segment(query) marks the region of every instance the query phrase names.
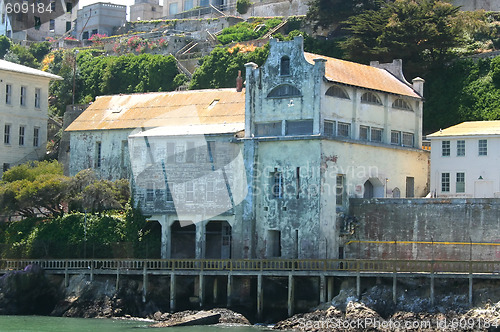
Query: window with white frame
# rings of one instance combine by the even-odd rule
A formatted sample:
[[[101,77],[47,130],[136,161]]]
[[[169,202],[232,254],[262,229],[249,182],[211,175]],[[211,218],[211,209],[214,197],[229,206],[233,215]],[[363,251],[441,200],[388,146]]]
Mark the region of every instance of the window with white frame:
[[[324,135],[327,136],[331,137],[335,136],[335,121],[325,120],[324,123]]]
[[[22,106],[26,106],[27,89],[27,87],[25,86],[21,86],[20,95],[20,105]]]
[[[450,173],[442,173],[441,176],[441,192],[449,192],[450,190]]]
[[[39,127],[34,127],[33,136],[33,145],[34,147],[38,147],[39,145],[40,129]]]
[[[10,139],[11,125],[9,124],[5,124],[4,127],[4,144],[10,144]]]
[[[367,126],[360,126],[359,139],[362,140],[368,141],[370,138],[369,136],[370,132],[370,128]]]
[[[463,172],[459,172],[457,173],[456,174],[456,193],[464,193],[465,191],[465,173]]]
[[[206,182],[206,201],[209,202],[214,202],[215,200],[215,185],[214,181],[210,180]]]
[[[403,138],[402,145],[408,147],[413,147],[414,145],[414,134],[412,133],[403,132]]]
[[[442,152],[441,155],[444,156],[450,156],[450,141],[445,140],[447,141],[442,141],[441,152]]]
[[[378,142],[382,142],[382,137],[383,129],[379,128],[373,128],[372,126],[371,131],[371,141]]]
[[[194,200],[194,183],[191,181],[187,181],[185,187],[186,185],[186,201],[189,202],[193,202]]]
[[[10,84],[6,84],[6,98],[5,100],[6,104],[11,104],[12,102],[12,85]]]
[[[350,137],[351,132],[350,128],[351,124],[348,123],[338,122],[337,127],[337,135],[343,137]]]
[[[478,141],[478,144],[479,156],[486,156],[487,154],[487,141],[486,139],[482,139]]]
[[[25,144],[25,131],[26,127],[24,126],[20,126],[19,129],[19,146],[24,146]]]
[[[382,103],[378,97],[378,96],[371,92],[365,92],[361,97],[361,102],[364,103],[379,105],[382,105]]]
[[[34,102],[35,108],[40,108],[41,106],[41,90],[40,88],[36,88],[35,91]]]
[[[391,131],[391,144],[394,145],[401,145],[401,132],[399,131]]]
[[[465,140],[458,140],[457,143],[457,156],[465,156]]]

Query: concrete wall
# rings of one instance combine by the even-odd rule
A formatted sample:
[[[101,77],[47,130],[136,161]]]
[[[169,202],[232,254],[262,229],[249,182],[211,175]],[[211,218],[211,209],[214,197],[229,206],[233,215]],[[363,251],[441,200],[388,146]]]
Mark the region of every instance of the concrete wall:
[[[308,4],[309,1],[303,0],[284,1],[282,0],[263,0],[265,1],[253,2],[252,6],[249,8],[248,12],[242,15],[237,12],[235,7],[229,6],[232,8],[228,10],[228,14],[232,15],[241,16],[246,19],[250,17],[261,17],[284,16],[306,15],[309,7]]]
[[[97,30],[97,33],[109,36],[113,35],[115,29],[125,25],[126,21],[126,6],[112,4],[110,3],[98,3],[86,6],[78,11],[75,33],[75,37],[78,39],[88,39],[93,35],[92,31]],[[85,32],[88,32],[88,38],[84,38]]]
[[[452,4],[456,6],[461,6],[461,10],[468,11],[478,10],[482,9],[488,11],[500,11],[500,3],[496,0],[452,0]]]
[[[158,4],[150,3],[136,3],[130,7],[130,16],[129,20],[131,21],[148,20],[152,20],[157,19],[163,16],[163,7]]]
[[[350,214],[357,219],[357,223],[352,223],[355,230],[352,234],[343,237],[346,256],[351,258],[422,259],[451,260],[469,260],[472,255],[472,260],[500,260],[500,201],[493,199],[376,199],[369,200],[352,199]],[[374,241],[369,244],[365,241]]]

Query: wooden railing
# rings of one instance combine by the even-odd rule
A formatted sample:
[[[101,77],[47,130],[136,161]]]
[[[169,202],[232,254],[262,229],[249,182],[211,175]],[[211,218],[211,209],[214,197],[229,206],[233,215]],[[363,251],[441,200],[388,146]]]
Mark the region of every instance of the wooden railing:
[[[256,259],[235,259],[231,260],[215,259],[167,259],[163,260],[139,259],[80,259],[52,260],[40,259],[24,260],[2,259],[0,265],[0,271],[15,270],[21,270],[31,264],[36,264],[47,270],[59,270],[70,271],[91,269],[110,270],[156,270],[175,271],[179,270],[196,271],[224,271],[247,272],[265,271],[292,272],[296,271],[307,272],[337,272],[411,273],[500,273],[500,261],[450,261],[410,260],[352,260],[348,259],[332,260],[311,259],[307,260],[277,259],[260,260]]]

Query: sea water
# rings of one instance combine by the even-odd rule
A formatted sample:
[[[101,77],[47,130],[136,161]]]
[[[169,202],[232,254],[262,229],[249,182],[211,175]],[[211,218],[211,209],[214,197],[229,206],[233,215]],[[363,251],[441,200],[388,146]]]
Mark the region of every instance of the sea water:
[[[148,327],[155,322],[145,320],[115,319],[93,319],[38,316],[0,316],[0,331],[19,332],[88,332],[101,331],[105,332],[124,331],[128,331],[133,332],[147,329],[150,332],[161,331],[178,332],[261,332],[265,330],[265,328],[249,326],[237,326],[221,325],[165,328],[153,329]]]

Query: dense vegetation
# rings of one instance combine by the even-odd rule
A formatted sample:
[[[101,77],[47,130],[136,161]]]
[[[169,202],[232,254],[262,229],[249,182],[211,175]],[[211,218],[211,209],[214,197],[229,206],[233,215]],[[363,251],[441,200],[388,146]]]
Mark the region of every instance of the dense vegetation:
[[[57,161],[32,162],[17,166],[5,172],[0,183],[0,201],[1,213],[20,220],[8,222],[0,222],[0,257],[38,258],[43,257],[63,258],[82,257],[157,257],[159,253],[159,240],[158,233],[152,223],[147,223],[137,210],[131,209],[128,180],[120,180],[113,182],[105,180],[98,180],[91,170],[85,170],[72,177],[63,176],[61,166]]]
[[[96,50],[82,50],[76,56],[76,68],[75,64],[75,53],[71,51],[53,51],[44,61],[45,69],[64,78],[63,81],[53,82],[50,87],[50,92],[54,97],[52,104],[52,112],[56,114],[63,114],[66,105],[71,104],[73,96],[73,77],[76,72],[75,103],[86,103],[94,100],[96,96],[112,94],[163,91],[171,91],[186,82],[186,77],[178,72],[175,58],[171,56],[144,54],[138,55],[130,54],[118,56],[106,56]]]
[[[218,40],[224,45],[234,42],[239,42],[252,40],[260,38],[283,21],[279,18],[273,18],[271,19],[256,19],[252,22],[241,22],[233,26],[223,29],[221,33],[218,37]]]

